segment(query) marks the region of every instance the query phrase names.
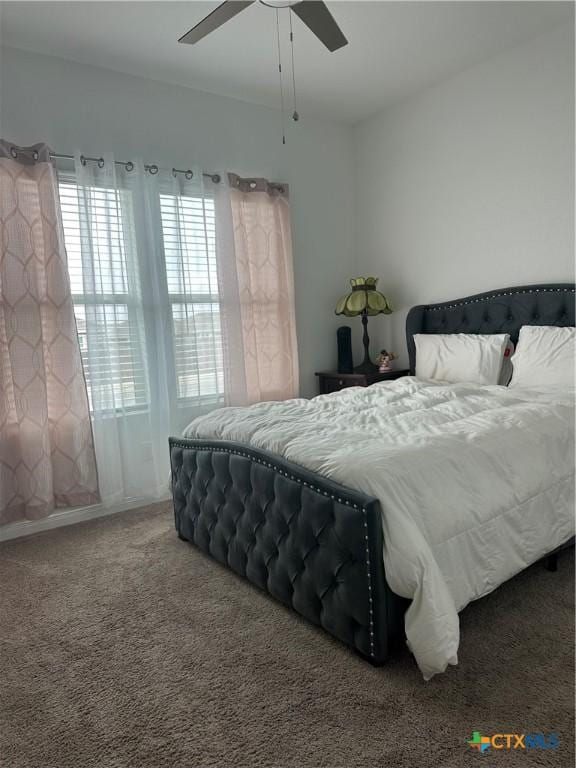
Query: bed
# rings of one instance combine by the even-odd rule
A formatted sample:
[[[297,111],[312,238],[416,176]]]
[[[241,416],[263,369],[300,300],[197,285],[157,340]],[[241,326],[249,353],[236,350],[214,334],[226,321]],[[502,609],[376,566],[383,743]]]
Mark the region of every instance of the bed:
[[[355,388],[307,401],[257,405],[249,409],[223,409],[194,423],[190,437],[169,439],[175,520],[178,537],[191,543],[347,645],[371,663],[380,666],[406,638],[426,679],[457,661],[458,635],[457,611],[473,599],[483,596],[519,571],[572,540],[573,466],[568,470],[573,439],[568,417],[571,402],[545,399],[533,402],[511,395],[503,386],[480,390],[469,384],[453,389],[429,386],[410,377],[362,390]],[[551,284],[502,289],[440,304],[416,306],[407,314],[406,333],[411,372],[415,371],[415,333],[509,333],[514,343],[523,325],[574,326],[574,284]],[[396,441],[378,457],[380,473],[371,468],[370,435],[363,444],[357,431],[346,451],[337,452],[338,425],[334,413],[355,413],[364,430],[386,413]],[[449,505],[437,476],[458,485],[468,523],[455,533],[441,510]],[[484,520],[484,500],[475,487],[475,472],[457,467],[462,445],[492,482],[493,508]],[[537,466],[551,460],[551,483],[521,497]],[[451,412],[448,443],[427,436],[441,412]],[[523,425],[538,432],[538,439],[526,441],[521,462],[513,457]],[[418,540],[423,532],[405,521],[419,515],[426,539],[415,553],[404,548],[407,540]],[[460,428],[460,424],[477,424],[473,441]],[[315,438],[304,441],[307,424],[313,422]],[[407,413],[423,402],[422,418]],[[509,494],[504,513],[496,507]],[[510,462],[507,475],[496,463]],[[281,438],[291,423],[291,440]],[[348,398],[345,409],[337,397]],[[493,457],[485,446],[494,445]]]

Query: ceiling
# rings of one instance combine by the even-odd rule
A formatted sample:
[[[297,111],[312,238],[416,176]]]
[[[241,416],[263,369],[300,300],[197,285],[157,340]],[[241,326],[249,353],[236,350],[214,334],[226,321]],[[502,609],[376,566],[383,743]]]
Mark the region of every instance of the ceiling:
[[[294,14],[296,79],[300,112],[352,123],[372,115],[388,105],[561,24],[573,24],[572,2],[479,2],[469,1],[375,2],[328,0],[327,4],[349,40],[349,45],[330,54]],[[177,39],[217,6],[219,2],[91,2],[83,0],[79,2],[1,2],[0,31],[3,44],[243,100],[275,107],[279,104],[275,33],[275,11],[256,2],[195,46],[177,44]],[[280,13],[284,48],[284,72],[289,74],[287,10]]]

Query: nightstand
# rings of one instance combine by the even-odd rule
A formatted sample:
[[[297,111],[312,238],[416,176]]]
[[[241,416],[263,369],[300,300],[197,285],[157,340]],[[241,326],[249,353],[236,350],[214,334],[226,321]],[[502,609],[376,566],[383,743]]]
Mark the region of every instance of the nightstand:
[[[394,370],[388,373],[380,373],[378,372],[366,374],[354,373],[339,373],[334,371],[326,372],[317,372],[315,375],[319,377],[319,388],[320,394],[326,394],[338,391],[348,387],[359,386],[366,387],[378,382],[395,380],[401,377],[409,375],[410,371],[407,369],[402,370]]]

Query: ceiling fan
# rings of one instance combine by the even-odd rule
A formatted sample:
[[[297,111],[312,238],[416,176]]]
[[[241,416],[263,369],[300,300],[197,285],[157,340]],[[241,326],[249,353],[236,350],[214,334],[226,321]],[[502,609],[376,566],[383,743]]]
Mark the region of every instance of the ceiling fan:
[[[258,0],[262,4],[275,9],[282,8],[288,8],[296,14],[326,47],[332,52],[348,44],[348,42],[324,2],[317,0]],[[179,39],[179,43],[194,44],[212,32],[246,8],[257,0],[227,0],[221,4],[213,11]]]

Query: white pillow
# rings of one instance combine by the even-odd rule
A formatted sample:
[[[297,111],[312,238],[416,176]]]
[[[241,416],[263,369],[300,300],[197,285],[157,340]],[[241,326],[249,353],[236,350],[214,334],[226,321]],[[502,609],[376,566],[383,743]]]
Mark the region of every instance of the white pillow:
[[[481,384],[498,384],[504,358],[504,352],[509,339],[509,334],[415,334],[413,338],[416,346],[416,377],[423,379],[439,380],[453,383],[462,382]]]
[[[575,375],[575,354],[576,332],[575,327],[539,326],[522,326],[515,354],[512,356],[513,374],[510,388],[562,388],[567,389],[574,387]]]

